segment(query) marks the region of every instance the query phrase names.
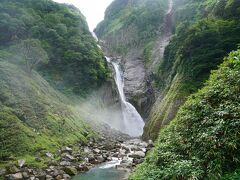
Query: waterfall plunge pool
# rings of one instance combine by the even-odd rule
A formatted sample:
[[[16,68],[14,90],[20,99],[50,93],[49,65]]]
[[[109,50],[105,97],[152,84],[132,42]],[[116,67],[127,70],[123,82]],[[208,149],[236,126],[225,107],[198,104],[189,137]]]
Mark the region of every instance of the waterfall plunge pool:
[[[101,164],[95,167],[84,173],[82,173],[74,177],[73,180],[121,180],[126,178],[128,173],[126,170],[117,169],[115,165],[119,165],[121,161],[117,159],[113,159],[112,161]]]

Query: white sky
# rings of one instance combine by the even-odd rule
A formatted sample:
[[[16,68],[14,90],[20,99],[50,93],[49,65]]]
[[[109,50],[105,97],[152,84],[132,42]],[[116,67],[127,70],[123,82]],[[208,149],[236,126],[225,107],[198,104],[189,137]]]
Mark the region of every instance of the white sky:
[[[113,0],[54,0],[55,2],[72,4],[80,9],[84,16],[86,17],[90,30],[93,31],[93,30],[100,21],[103,20],[104,16],[104,12],[107,7]]]

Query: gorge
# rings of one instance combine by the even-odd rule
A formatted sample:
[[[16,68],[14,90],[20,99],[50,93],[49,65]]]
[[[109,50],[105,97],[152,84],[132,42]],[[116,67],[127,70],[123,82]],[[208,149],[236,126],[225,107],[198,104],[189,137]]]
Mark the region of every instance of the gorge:
[[[115,0],[107,7],[104,18],[91,33],[84,15],[73,5],[56,3],[51,0],[1,0],[0,5],[0,179],[31,179],[36,180],[69,179],[95,179],[114,180],[118,179],[145,180],[174,179],[178,180],[193,179],[216,179],[231,180],[240,178],[240,138],[239,134],[240,118],[240,0]]]

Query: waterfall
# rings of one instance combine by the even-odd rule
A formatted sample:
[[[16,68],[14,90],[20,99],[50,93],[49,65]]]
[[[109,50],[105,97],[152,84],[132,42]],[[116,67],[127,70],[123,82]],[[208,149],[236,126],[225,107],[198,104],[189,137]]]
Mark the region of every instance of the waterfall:
[[[110,58],[106,57],[107,61],[113,65],[115,71],[115,75],[114,79],[117,86],[120,98],[122,111],[123,117],[123,124],[124,128],[123,129],[124,133],[128,134],[134,137],[136,137],[141,136],[143,132],[144,122],[142,118],[133,105],[128,102],[127,101],[124,92],[124,81],[121,72],[119,64],[111,60]]]
[[[122,111],[123,119],[122,121],[123,127],[119,129],[123,132],[130,135],[130,136],[135,137],[141,136],[143,133],[144,122],[141,116],[137,111],[133,105],[131,103],[127,102],[124,91],[124,81],[122,76],[121,71],[119,64],[111,60],[111,58],[107,57],[105,57],[107,62],[111,64],[114,68],[115,72],[115,77],[114,75],[115,82],[117,86],[120,98]],[[95,39],[97,43],[98,41],[98,39],[95,33],[93,32],[92,31],[92,35]],[[98,45],[99,48],[101,49],[102,48]]]

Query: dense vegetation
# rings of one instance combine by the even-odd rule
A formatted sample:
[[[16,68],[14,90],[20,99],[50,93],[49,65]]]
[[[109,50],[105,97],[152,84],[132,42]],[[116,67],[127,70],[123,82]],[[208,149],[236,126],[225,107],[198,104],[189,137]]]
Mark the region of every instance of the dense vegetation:
[[[23,0],[19,1],[15,0],[3,0],[0,4],[0,48],[10,51],[14,55],[19,57],[19,53],[13,53],[17,50],[16,45],[27,39],[34,39],[39,41],[41,46],[47,53],[49,59],[48,63],[39,63],[36,69],[46,78],[59,89],[79,94],[80,93],[85,93],[90,89],[98,87],[105,81],[108,76],[107,66],[102,53],[96,44],[94,39],[88,29],[85,19],[78,9],[72,6],[61,5],[49,0],[42,0],[38,1],[30,0]],[[15,61],[18,62],[22,59],[14,57]],[[10,46],[16,46],[13,48]]]
[[[171,26],[173,35],[169,44],[166,48],[163,59],[161,56],[158,43],[163,35],[165,16],[168,6],[168,1],[162,0],[156,0],[146,1],[144,0],[130,1],[115,0],[108,8],[105,13],[105,20],[99,24],[95,30],[98,35],[105,43],[107,50],[110,54],[123,56],[124,61],[138,53],[144,59],[146,70],[149,76],[148,78],[152,85],[158,93],[159,97],[152,108],[148,118],[143,137],[146,139],[151,139],[155,140],[158,136],[159,131],[163,126],[168,124],[175,116],[179,108],[184,102],[189,95],[195,92],[203,86],[204,81],[208,79],[211,70],[216,69],[218,65],[222,63],[222,59],[232,50],[236,50],[240,41],[240,2],[237,0],[205,0],[201,1],[191,0],[173,0],[173,6]],[[160,64],[151,66],[155,59],[159,59]]]
[[[159,66],[158,70],[154,75],[154,81],[162,95],[155,104],[145,129],[144,137],[149,138],[156,139],[160,128],[168,123],[173,119],[181,104],[185,101],[186,97],[195,92],[202,86],[204,81],[208,78],[210,71],[218,66],[222,62],[222,58],[232,50],[236,49],[240,41],[240,10],[239,12],[240,5],[239,1],[233,0],[229,0],[213,1],[207,0],[199,2],[193,1],[180,1],[174,0],[174,12],[173,16],[174,24],[173,28],[174,34],[169,45],[167,46],[164,57]]]
[[[74,111],[69,100],[50,86],[39,74],[33,71],[30,77],[28,72],[26,72],[17,66],[1,60],[0,63],[0,127],[0,165],[16,158],[23,158],[27,160],[27,163],[36,163],[34,157],[42,157],[46,151],[54,151],[64,144],[73,143],[77,141],[86,141],[92,133],[90,128],[81,120],[78,113]],[[45,163],[43,161],[39,163]]]
[[[102,53],[88,29],[85,19],[78,9],[72,6],[65,5],[61,5],[49,0],[2,0],[0,3],[0,166],[7,163],[12,160],[25,159],[28,164],[40,165],[44,165],[46,156],[45,153],[49,151],[53,152],[65,144],[75,143],[76,141],[85,142],[94,134],[91,128],[83,121],[70,100],[56,89],[60,89],[64,93],[68,95],[83,95],[98,87],[105,82],[108,77],[108,68]],[[36,162],[36,158],[41,159],[41,162]]]
[[[106,41],[106,45],[109,51],[114,54],[122,55],[128,53],[132,48],[144,46],[152,41],[159,33],[159,28],[163,20],[166,8],[167,10],[167,1],[151,0],[137,0],[133,1],[125,0],[115,0],[107,9],[105,13],[105,17],[103,21],[98,25],[95,31],[98,37]]]
[[[230,53],[229,57],[225,58],[224,62],[217,71],[213,71],[210,79],[206,82],[204,87],[196,93],[190,96],[184,105],[180,109],[172,123],[161,131],[154,150],[147,158],[144,163],[140,165],[130,179],[205,179],[203,178],[212,179],[240,179],[239,169],[240,165],[239,161],[240,157],[239,151],[240,145],[240,136],[239,132],[240,124],[240,62],[240,50],[234,52]]]
[[[128,61],[129,54],[133,54],[138,50],[140,56],[144,59],[146,70],[152,72],[152,81],[159,95],[152,109],[144,130],[143,138],[156,140],[156,146],[146,159],[131,176],[130,179],[142,180],[151,179],[240,179],[239,173],[240,165],[239,161],[240,155],[238,151],[240,144],[239,123],[240,85],[239,80],[240,76],[240,50],[231,52],[238,49],[240,42],[240,1],[236,0],[173,0],[172,27],[172,38],[165,51],[164,56],[160,61],[156,71],[149,68],[157,52],[156,45],[162,34],[162,26],[167,7],[166,1],[161,0],[151,1],[128,1],[115,0],[106,11],[104,20],[95,30],[99,37],[105,41],[106,48],[111,54],[125,56],[124,60]],[[149,12],[149,4],[155,4],[152,8]],[[230,53],[229,58],[222,59]],[[214,70],[209,78],[211,70]],[[136,3],[134,7],[130,5]]]

